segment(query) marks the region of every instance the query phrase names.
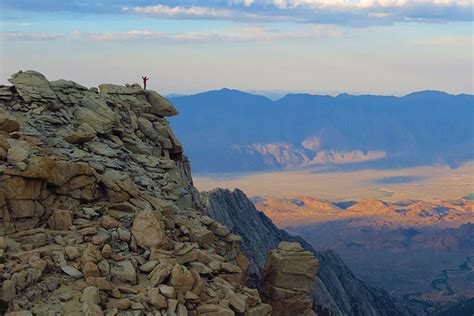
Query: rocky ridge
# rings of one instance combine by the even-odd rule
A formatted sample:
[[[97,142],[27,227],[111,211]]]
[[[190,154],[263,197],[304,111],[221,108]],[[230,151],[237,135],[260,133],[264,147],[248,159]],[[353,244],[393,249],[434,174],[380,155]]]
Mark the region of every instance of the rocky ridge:
[[[319,315],[407,315],[411,313],[400,304],[384,290],[372,287],[357,279],[336,253],[332,251],[317,251],[309,244],[299,236],[293,236],[284,231],[277,228],[263,212],[259,212],[243,192],[237,189],[233,192],[222,189],[217,189],[202,195],[209,216],[222,223],[234,233],[242,237],[242,249],[250,261],[249,271],[250,281],[253,286],[263,288],[264,270],[267,253],[278,246],[280,242],[284,241],[300,243],[304,249],[314,254],[319,262],[318,272],[311,291],[311,295],[314,300],[315,309]]]
[[[42,74],[33,71],[15,73],[10,80],[13,86],[0,86],[0,291],[1,297],[0,314],[15,315],[43,315],[47,314],[74,315],[235,315],[268,315],[272,307],[262,303],[258,291],[244,286],[249,263],[238,245],[241,238],[224,226],[201,212],[202,206],[198,191],[193,186],[189,162],[183,154],[183,148],[164,117],[178,114],[175,108],[156,92],[144,90],[137,84],[122,86],[107,84],[94,88],[88,88],[67,80],[48,81]]]
[[[297,146],[292,144],[283,142],[277,143],[264,143],[244,145],[234,145],[230,147],[231,151],[237,155],[248,157],[258,157],[265,168],[278,170],[279,169],[297,169],[336,165],[351,164],[378,160],[386,157],[386,153],[382,151],[369,151],[365,153],[361,150],[344,151],[330,150],[320,150],[315,146],[308,145],[319,140],[314,141],[312,137],[303,141],[301,145]]]

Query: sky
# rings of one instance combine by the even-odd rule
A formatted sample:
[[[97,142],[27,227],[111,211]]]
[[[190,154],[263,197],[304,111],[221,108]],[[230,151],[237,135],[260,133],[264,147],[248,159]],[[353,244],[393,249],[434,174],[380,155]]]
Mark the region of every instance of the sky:
[[[0,0],[0,84],[8,84],[7,79],[18,70],[34,69],[41,72],[49,79],[70,79],[87,86],[95,86],[104,82],[120,84],[140,82],[142,74],[150,77],[149,87],[165,94],[187,94],[227,87],[248,91],[263,91],[280,93],[299,92],[334,94],[338,93],[400,95],[419,90],[440,90],[455,94],[462,93],[474,94],[473,75],[474,71],[473,0],[210,0],[206,1],[178,0],[157,1],[147,0],[104,0],[100,1],[80,0]]]

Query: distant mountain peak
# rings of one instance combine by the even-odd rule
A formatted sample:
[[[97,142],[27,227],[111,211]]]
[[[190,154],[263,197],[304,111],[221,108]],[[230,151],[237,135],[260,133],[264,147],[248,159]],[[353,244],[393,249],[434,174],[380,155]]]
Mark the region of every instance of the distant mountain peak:
[[[427,97],[426,96],[434,97],[441,96],[451,96],[451,94],[442,91],[436,90],[422,90],[420,91],[416,91],[408,94],[404,96],[406,97],[421,96]]]
[[[341,93],[336,96],[337,98],[350,97],[351,97],[355,96],[348,93],[344,92],[345,93]]]
[[[243,97],[259,99],[263,99],[267,101],[271,101],[267,97],[250,93],[236,89],[235,89],[224,87],[224,88],[213,90],[211,90],[195,94],[183,96],[184,97],[197,97],[202,96],[223,97]]]

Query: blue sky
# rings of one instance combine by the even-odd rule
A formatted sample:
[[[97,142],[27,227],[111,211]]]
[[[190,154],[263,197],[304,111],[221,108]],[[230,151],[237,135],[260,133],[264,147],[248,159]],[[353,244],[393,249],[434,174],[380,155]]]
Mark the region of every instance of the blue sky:
[[[84,85],[93,86],[104,82],[125,83],[138,81],[143,73],[150,77],[150,87],[164,93],[188,93],[225,87],[256,91],[308,92],[337,94],[341,92],[385,94],[402,94],[417,90],[433,89],[456,93],[474,93],[473,80],[473,0],[229,0],[198,1],[104,0],[100,1],[78,0],[61,1],[45,0],[2,0],[0,14],[0,82],[5,84],[10,75],[20,69],[34,69],[43,73],[51,80],[60,78],[73,79]]]

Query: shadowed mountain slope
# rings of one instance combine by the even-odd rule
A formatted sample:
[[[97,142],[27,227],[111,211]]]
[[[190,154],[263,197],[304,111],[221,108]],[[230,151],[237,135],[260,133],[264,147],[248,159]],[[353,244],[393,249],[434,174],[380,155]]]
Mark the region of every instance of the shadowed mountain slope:
[[[286,232],[277,228],[262,212],[257,211],[255,207],[242,191],[237,189],[232,192],[228,190],[216,189],[209,193],[207,198],[207,211],[208,215],[227,226],[233,232],[242,236],[242,248],[249,258],[251,279],[254,284],[258,286],[267,252],[272,249],[282,241],[299,241],[304,248],[315,253],[320,263],[317,279],[314,285],[312,294],[318,309],[322,315],[403,315],[409,313],[401,306],[385,291],[368,286],[354,276],[337,254],[331,251],[317,251],[300,237],[290,235]]]
[[[472,136],[474,131],[472,113],[474,97],[470,95],[452,95],[435,91],[416,92],[402,97],[365,95],[357,96],[342,94],[335,97],[304,94],[290,94],[276,101],[235,90],[224,89],[200,94],[170,98],[182,115],[179,120],[173,121],[174,128],[187,149],[196,172],[230,172],[272,170],[295,168],[358,168],[362,167],[387,168],[432,164],[446,164],[455,167],[473,158]]]

